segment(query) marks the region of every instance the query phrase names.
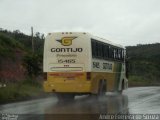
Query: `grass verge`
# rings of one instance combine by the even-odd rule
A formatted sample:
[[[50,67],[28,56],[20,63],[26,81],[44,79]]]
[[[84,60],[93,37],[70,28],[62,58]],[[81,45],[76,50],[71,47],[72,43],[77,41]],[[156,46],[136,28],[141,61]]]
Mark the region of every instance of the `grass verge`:
[[[131,87],[136,86],[134,87],[139,86],[160,86],[160,83],[156,81],[155,81],[152,79],[148,79],[142,76],[129,76],[129,87]]]
[[[44,94],[43,89],[42,91],[42,86],[39,82],[31,80],[32,79],[27,79],[29,80],[25,80],[17,83],[10,83],[6,84],[6,87],[4,87],[0,88],[0,104],[2,104],[10,102],[14,102],[18,101],[25,100],[40,96]]]

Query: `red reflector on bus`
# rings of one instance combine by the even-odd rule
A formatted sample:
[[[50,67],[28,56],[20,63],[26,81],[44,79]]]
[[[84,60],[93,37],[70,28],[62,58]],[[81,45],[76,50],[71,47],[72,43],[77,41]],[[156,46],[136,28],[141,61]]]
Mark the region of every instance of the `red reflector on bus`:
[[[43,73],[43,78],[46,82],[47,78],[47,72]]]
[[[90,80],[91,78],[91,72],[87,72],[87,77],[86,75],[87,80]]]

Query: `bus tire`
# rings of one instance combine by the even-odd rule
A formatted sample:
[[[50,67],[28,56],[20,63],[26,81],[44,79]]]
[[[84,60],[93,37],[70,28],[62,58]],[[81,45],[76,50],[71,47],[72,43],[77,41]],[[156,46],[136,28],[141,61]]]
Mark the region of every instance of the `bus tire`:
[[[106,92],[106,81],[104,80],[100,80],[98,87],[98,91],[97,95],[100,96],[104,96]]]
[[[124,89],[124,80],[122,81],[121,90],[118,91],[119,94],[122,94]]]
[[[56,94],[59,102],[65,102],[74,100],[75,94],[62,93],[58,93]]]
[[[118,94],[122,94],[123,92],[123,90],[119,90],[118,93]]]

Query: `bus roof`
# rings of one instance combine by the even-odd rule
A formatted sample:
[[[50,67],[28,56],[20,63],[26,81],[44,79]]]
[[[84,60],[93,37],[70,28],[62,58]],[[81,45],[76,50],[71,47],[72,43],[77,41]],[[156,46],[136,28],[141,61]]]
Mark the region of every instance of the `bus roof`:
[[[87,32],[54,32],[52,33],[48,33],[48,35],[60,34],[65,35],[72,35],[72,34],[76,35],[74,34],[79,35],[86,35],[93,39],[97,40],[98,41],[99,41],[110,44],[111,45],[122,48],[126,48],[125,47],[119,44],[117,44],[109,40],[95,36]]]
[[[91,35],[94,36],[92,38],[102,42],[107,43],[114,46],[122,48],[123,48],[125,47],[119,44],[117,44],[109,40],[95,36]]]

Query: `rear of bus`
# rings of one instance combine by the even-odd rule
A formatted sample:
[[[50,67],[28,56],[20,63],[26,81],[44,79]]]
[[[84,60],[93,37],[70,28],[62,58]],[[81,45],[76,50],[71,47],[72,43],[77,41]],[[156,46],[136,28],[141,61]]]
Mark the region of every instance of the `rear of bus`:
[[[90,64],[91,58],[91,50],[90,39],[87,33],[76,33],[66,32],[64,33],[52,33],[48,34],[45,40],[44,48],[43,69],[45,78],[44,84],[43,84],[45,92],[50,92],[68,94],[82,94],[89,93],[90,91],[90,77],[87,71],[89,71],[91,67],[91,62]]]

